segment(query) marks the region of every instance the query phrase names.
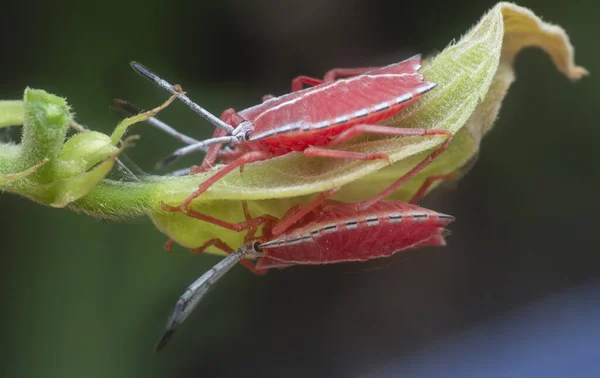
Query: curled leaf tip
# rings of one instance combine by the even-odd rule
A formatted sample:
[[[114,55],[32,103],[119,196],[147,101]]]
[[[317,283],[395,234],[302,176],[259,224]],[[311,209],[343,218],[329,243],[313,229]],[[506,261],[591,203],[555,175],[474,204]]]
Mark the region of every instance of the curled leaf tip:
[[[148,111],[137,114],[131,117],[125,119],[119,123],[110,137],[113,144],[116,144],[123,136],[126,132],[129,126],[148,119],[157,115],[161,111],[171,104],[177,97],[177,95],[173,95],[166,101],[161,105],[155,108]]]
[[[512,3],[503,2],[496,5],[492,11],[497,10],[501,10],[504,20],[505,37],[503,49],[503,59],[513,60],[521,49],[526,47],[535,46],[540,48],[549,54],[557,69],[562,72],[565,76],[571,80],[576,81],[589,74],[586,68],[575,65],[574,54],[574,48],[567,34],[563,28],[559,26],[545,22],[531,10]]]

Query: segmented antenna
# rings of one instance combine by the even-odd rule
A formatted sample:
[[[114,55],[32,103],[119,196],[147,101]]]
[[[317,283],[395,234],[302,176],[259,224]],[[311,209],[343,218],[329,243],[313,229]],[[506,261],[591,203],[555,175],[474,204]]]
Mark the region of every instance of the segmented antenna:
[[[225,136],[223,137],[218,137],[209,139],[186,146],[181,148],[177,150],[166,158],[156,164],[156,168],[160,169],[172,164],[176,161],[181,157],[188,154],[198,151],[205,151],[208,146],[216,144],[236,143],[239,140],[233,136]]]
[[[186,176],[190,174],[192,166],[187,168],[180,169],[173,171],[169,172],[165,175],[178,177],[185,176]]]
[[[243,246],[227,256],[199,278],[187,288],[185,292],[178,300],[173,311],[168,320],[165,332],[155,347],[155,352],[158,352],[164,348],[178,327],[190,314],[198,305],[200,301],[214,283],[219,279],[248,254],[253,253],[253,249]]]
[[[232,134],[234,128],[221,120],[191,100],[184,94],[179,92],[175,87],[165,80],[161,78],[144,66],[134,61],[133,60],[130,64],[135,71],[143,77],[153,82],[157,85],[168,91],[172,94],[175,95],[193,111],[215,126],[220,128],[230,134]]]
[[[201,142],[180,132],[176,130],[172,127],[155,117],[151,117],[144,121],[154,127],[172,136],[179,141],[188,145],[200,143]],[[120,108],[131,115],[135,115],[139,114],[143,112],[140,108],[133,104],[127,101],[120,99],[114,99],[115,104]],[[202,150],[206,152],[206,149]]]

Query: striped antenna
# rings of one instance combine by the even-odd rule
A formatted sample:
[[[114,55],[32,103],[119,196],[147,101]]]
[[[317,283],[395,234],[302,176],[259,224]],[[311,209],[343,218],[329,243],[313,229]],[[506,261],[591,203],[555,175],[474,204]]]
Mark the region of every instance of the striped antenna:
[[[175,87],[165,80],[161,78],[144,66],[139,63],[132,61],[130,64],[133,69],[140,75],[145,78],[171,93],[171,94],[175,95],[193,111],[215,126],[225,131],[231,135],[234,129],[233,127],[224,122],[214,115],[199,105],[194,102],[187,96],[176,89]]]
[[[145,120],[144,122],[172,136],[179,141],[187,145],[190,145],[199,143],[201,142],[180,132],[175,129],[164,122],[155,117],[152,117]],[[131,103],[125,100],[119,99],[114,99],[115,104],[121,109],[127,113],[131,115],[135,115],[139,114],[143,112],[143,110]]]
[[[184,293],[178,300],[173,311],[168,320],[165,332],[155,347],[155,352],[158,352],[164,348],[178,327],[183,322],[198,305],[200,301],[211,287],[227,272],[247,255],[255,253],[251,246],[243,246],[227,256],[188,287]]]
[[[206,151],[207,147],[216,144],[236,143],[239,140],[234,136],[225,136],[223,137],[219,137],[208,139],[198,143],[189,145],[181,148],[177,150],[166,158],[156,164],[156,169],[161,169],[167,166],[172,164],[176,161],[181,157],[188,154],[198,151]]]

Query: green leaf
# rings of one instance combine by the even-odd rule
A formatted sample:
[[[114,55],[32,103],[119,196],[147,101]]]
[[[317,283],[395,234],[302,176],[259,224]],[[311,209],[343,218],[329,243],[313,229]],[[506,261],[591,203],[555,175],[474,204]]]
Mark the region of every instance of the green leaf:
[[[17,100],[7,100],[3,101],[0,101],[0,128],[10,126],[15,126],[22,125],[24,120],[23,105],[23,101]]]
[[[482,137],[491,129],[510,84],[514,81],[513,62],[516,55],[525,47],[536,46],[547,52],[558,69],[570,79],[576,80],[587,74],[586,70],[574,64],[573,49],[565,32],[559,27],[545,23],[529,10],[510,3],[499,3],[456,43],[425,63],[422,72],[427,80],[437,83],[437,87],[406,110],[384,123],[395,126],[431,129],[444,129],[456,133],[452,145],[426,169],[394,193],[390,198],[409,200],[430,175],[465,170],[478,152]],[[192,204],[195,210],[229,221],[244,220],[238,200],[263,200],[249,202],[253,215],[267,213],[280,216],[293,204],[307,202],[306,195],[339,186],[344,186],[336,197],[348,201],[357,201],[370,198],[385,188],[414,166],[443,141],[443,137],[427,138],[378,138],[368,137],[348,143],[346,150],[388,154],[394,163],[391,167],[382,162],[339,161],[332,159],[307,158],[297,152],[273,160],[248,165],[243,172],[232,172]],[[151,217],[158,228],[184,246],[194,247],[211,238],[218,237],[234,246],[241,245],[244,233],[238,234],[182,215],[152,212]],[[156,195],[150,202],[164,201],[170,204],[179,204],[209,173],[179,181],[167,180],[158,182]]]
[[[502,102],[515,78],[513,64],[517,54],[526,47],[539,47],[549,55],[558,70],[572,81],[578,80],[589,73],[583,68],[575,65],[573,48],[564,30],[558,26],[544,22],[530,10],[511,3],[498,4],[472,29],[456,44],[446,49],[422,70],[427,79],[438,83],[438,87],[413,107],[414,111],[431,111],[433,119],[420,122],[421,118],[402,112],[392,123],[398,126],[433,128],[436,124],[446,128],[447,121],[453,117],[460,123],[459,129],[449,128],[456,130],[456,136],[450,148],[421,173],[400,188],[390,198],[409,200],[428,176],[461,170],[464,175],[467,164],[476,158],[483,135],[490,131],[499,113]],[[356,200],[358,192],[368,197],[374,195],[391,183],[426,156],[427,152],[353,182],[350,189],[341,193],[345,200]],[[436,91],[443,86],[450,96],[447,101],[435,102]],[[482,84],[478,87],[468,82],[470,76]],[[478,55],[477,51],[482,54],[489,52],[490,56]],[[473,110],[473,101],[479,102]],[[500,28],[500,39],[496,32]],[[491,74],[492,80],[488,83]]]
[[[234,247],[240,246],[245,232],[238,233],[180,214],[165,213],[160,206],[161,202],[176,205],[180,203],[217,170],[187,177],[150,177],[141,182],[127,183],[103,179],[112,166],[118,153],[115,146],[130,124],[151,116],[167,104],[141,116],[132,117],[119,125],[112,136],[89,132],[73,138],[64,145],[58,136],[63,132],[68,111],[66,103],[40,95],[38,100],[46,105],[36,105],[26,95],[25,114],[34,113],[37,117],[25,117],[24,146],[0,145],[0,189],[27,196],[44,204],[64,206],[99,217],[114,218],[147,214],[160,230],[186,247],[195,247],[212,238],[219,238]],[[528,46],[538,46],[547,52],[558,69],[570,79],[577,80],[588,72],[574,64],[573,49],[566,34],[560,27],[544,23],[529,10],[509,3],[499,3],[458,41],[424,63],[422,72],[427,80],[437,83],[437,87],[385,124],[401,127],[449,130],[455,135],[449,149],[438,157],[432,164],[390,197],[408,200],[428,176],[466,170],[479,149],[481,139],[491,128],[514,76],[512,64],[519,51]],[[393,164],[381,161],[366,162],[334,159],[310,158],[296,152],[267,161],[247,165],[243,172],[234,171],[218,182],[191,204],[194,210],[231,222],[243,221],[241,200],[247,200],[252,215],[269,214],[280,216],[294,204],[305,203],[314,195],[330,188],[341,187],[336,198],[348,201],[365,200],[376,194],[413,167],[442,142],[445,137],[417,137],[397,138],[377,137],[370,135],[350,142],[341,147],[351,151],[388,154]],[[14,108],[3,116],[7,125],[18,121]],[[42,159],[50,160],[37,171],[33,167]],[[9,108],[16,104],[0,103],[0,113]],[[53,137],[40,138],[52,130],[58,133]],[[36,143],[25,143],[26,134]],[[53,112],[52,103],[62,112]]]

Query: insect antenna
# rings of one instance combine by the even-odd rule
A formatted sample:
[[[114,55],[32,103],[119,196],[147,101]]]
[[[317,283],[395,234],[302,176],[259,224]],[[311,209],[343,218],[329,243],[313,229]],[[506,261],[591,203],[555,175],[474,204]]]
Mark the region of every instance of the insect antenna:
[[[188,145],[199,143],[199,141],[180,132],[176,130],[172,127],[155,117],[151,117],[144,121],[154,127],[172,136],[179,141]],[[133,104],[127,101],[120,99],[114,99],[116,106],[131,115],[135,115],[139,114],[143,112],[140,108]]]
[[[154,73],[144,66],[139,63],[132,61],[130,64],[135,71],[143,77],[153,82],[157,85],[174,95],[175,95],[193,111],[215,126],[220,128],[230,134],[232,134],[234,128],[221,120],[217,117],[199,105],[194,102],[188,97],[171,84]]]
[[[238,249],[227,256],[199,278],[187,288],[185,292],[178,300],[173,311],[168,320],[165,332],[155,347],[154,351],[158,352],[164,348],[178,327],[190,314],[198,305],[200,301],[211,287],[226,273],[239,262],[248,254],[255,253],[254,250],[245,246],[243,246]]]
[[[166,175],[171,176],[179,177],[184,176],[186,176],[190,174],[192,166],[187,168],[185,168],[176,170],[166,173]]]
[[[160,169],[172,164],[176,161],[181,157],[197,151],[206,151],[207,147],[216,144],[236,143],[239,140],[234,136],[225,136],[223,137],[219,137],[208,139],[198,143],[189,145],[181,148],[177,150],[166,158],[156,164],[156,168]]]

